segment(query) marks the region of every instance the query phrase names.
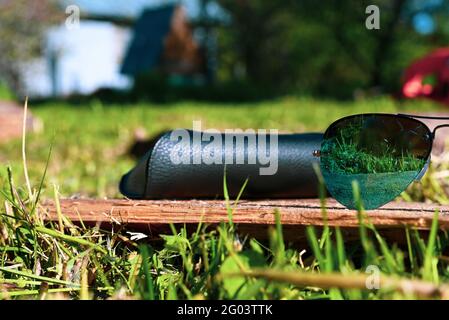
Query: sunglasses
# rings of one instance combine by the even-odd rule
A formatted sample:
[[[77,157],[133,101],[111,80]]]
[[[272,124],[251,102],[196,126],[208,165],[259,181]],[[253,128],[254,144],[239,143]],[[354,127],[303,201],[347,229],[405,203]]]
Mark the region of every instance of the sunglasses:
[[[332,197],[349,209],[357,209],[359,201],[355,201],[353,185],[355,181],[359,188],[359,198],[364,208],[368,210],[375,209],[393,200],[398,196],[414,181],[419,181],[426,171],[429,165],[434,137],[437,129],[444,127],[449,127],[449,124],[438,125],[431,131],[428,126],[418,119],[449,120],[448,117],[419,116],[402,114],[381,114],[374,113],[354,115],[342,118],[332,123],[325,131],[320,150],[314,150],[313,155],[320,158],[320,168],[328,191]]]

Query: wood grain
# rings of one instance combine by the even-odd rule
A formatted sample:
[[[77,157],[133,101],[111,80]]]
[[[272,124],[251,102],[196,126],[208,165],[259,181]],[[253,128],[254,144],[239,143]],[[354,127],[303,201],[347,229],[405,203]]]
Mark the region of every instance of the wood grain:
[[[105,200],[79,199],[61,199],[61,208],[64,215],[74,222],[81,220],[86,224],[125,225],[129,228],[142,230],[155,237],[162,233],[170,232],[169,223],[185,225],[192,230],[201,221],[212,226],[228,220],[228,216],[224,200],[218,200],[159,200],[137,201],[113,199]],[[265,238],[267,234],[267,229],[275,224],[274,211],[279,210],[286,238],[301,241],[305,239],[304,227],[311,225],[320,227],[324,224],[323,216],[319,201],[315,199],[306,200],[265,200],[253,201],[241,200],[235,208],[233,214],[233,222],[238,225],[239,231],[258,237]],[[439,210],[439,229],[449,229],[449,206],[442,206],[419,203],[405,203],[393,202],[379,209],[366,212],[367,218],[380,230],[391,238],[402,238],[405,226],[415,227],[419,230],[426,230],[430,228],[435,210]],[[329,199],[326,206],[329,226],[340,226],[348,236],[358,237],[358,220],[356,211],[346,209],[333,200]],[[53,201],[48,201],[43,204],[46,219],[56,221],[57,215]]]

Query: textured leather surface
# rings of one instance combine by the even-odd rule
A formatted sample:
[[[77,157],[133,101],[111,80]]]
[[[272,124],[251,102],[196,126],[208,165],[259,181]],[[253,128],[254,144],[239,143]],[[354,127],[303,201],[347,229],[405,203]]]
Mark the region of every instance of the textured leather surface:
[[[121,193],[132,199],[171,199],[194,198],[223,198],[223,179],[225,171],[225,164],[173,164],[170,156],[178,141],[171,141],[169,131],[147,153],[131,171],[122,177],[120,188]],[[318,183],[313,167],[313,162],[318,162],[317,158],[313,157],[312,152],[320,149],[322,134],[318,133],[308,133],[304,134],[288,134],[278,135],[278,171],[273,175],[260,175],[260,168],[269,165],[247,164],[248,149],[247,141],[244,146],[245,164],[226,164],[226,178],[228,190],[231,197],[236,196],[247,178],[248,183],[241,198],[299,198],[316,197],[318,193]],[[192,160],[194,156],[202,156],[206,154],[205,148],[210,141],[194,144],[191,139],[190,147],[181,148],[181,152],[187,152]],[[236,144],[234,139],[234,147],[232,151],[223,144],[222,153],[223,160],[229,152],[235,153],[243,151],[235,149]],[[225,134],[221,134],[222,140],[225,141]],[[269,150],[269,139],[267,139],[267,150]],[[192,140],[194,135],[189,131]],[[258,141],[255,148],[259,148]]]

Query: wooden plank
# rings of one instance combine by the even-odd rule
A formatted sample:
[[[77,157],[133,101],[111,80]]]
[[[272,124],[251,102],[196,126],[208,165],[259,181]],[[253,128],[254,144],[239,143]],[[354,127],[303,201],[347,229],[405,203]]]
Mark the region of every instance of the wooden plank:
[[[114,199],[104,200],[82,199],[61,199],[61,208],[64,215],[73,221],[77,221],[81,218],[85,223],[107,223],[126,224],[130,226],[165,226],[171,223],[178,224],[197,225],[200,221],[210,224],[217,224],[228,219],[225,202],[221,200],[156,200],[138,201]],[[273,213],[278,208],[283,226],[292,226],[323,225],[323,217],[319,201],[315,199],[299,200],[241,200],[235,208],[233,216],[234,223],[241,225],[250,225],[254,227],[274,225],[275,221]],[[443,206],[420,203],[407,203],[393,202],[379,209],[366,212],[369,219],[378,228],[401,228],[406,225],[426,231],[430,228],[434,212],[437,208],[440,212],[439,224],[441,229],[449,230],[449,206]],[[329,199],[326,206],[329,226],[338,226],[346,228],[358,228],[357,212],[346,209],[334,200]],[[57,215],[53,201],[48,201],[43,204],[46,219],[57,221]]]

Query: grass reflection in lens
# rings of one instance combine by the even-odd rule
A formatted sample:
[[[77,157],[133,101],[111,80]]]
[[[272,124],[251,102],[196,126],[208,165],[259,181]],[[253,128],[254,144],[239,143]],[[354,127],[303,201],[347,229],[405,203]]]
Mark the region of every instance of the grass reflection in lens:
[[[427,127],[419,121],[411,118],[390,115],[368,114],[344,118],[331,125],[325,134],[321,147],[321,168],[328,190],[335,199],[347,207],[352,209],[356,207],[353,195],[352,182],[357,181],[360,188],[360,195],[365,209],[373,209],[381,206],[397,197],[417,176],[424,166],[429,156],[432,142],[431,133]]]

